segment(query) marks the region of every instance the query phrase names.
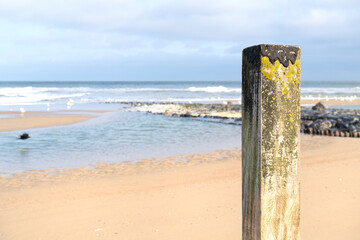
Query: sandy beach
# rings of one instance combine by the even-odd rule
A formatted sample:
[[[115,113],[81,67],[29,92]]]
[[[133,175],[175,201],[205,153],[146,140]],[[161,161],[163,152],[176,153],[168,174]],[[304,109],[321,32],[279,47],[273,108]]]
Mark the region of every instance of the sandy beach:
[[[343,98],[333,99],[315,98],[313,99],[301,99],[301,104],[304,105],[314,105],[319,102],[321,102],[327,105],[338,105],[336,106],[343,105],[360,105],[360,99]]]
[[[83,168],[66,170],[52,169],[34,171],[16,175],[10,178],[0,177],[0,238],[5,240],[16,239],[26,240],[31,239],[241,239],[241,153],[240,149],[218,151],[206,154],[183,155],[164,159],[144,159],[137,162],[127,162],[116,164],[98,164],[95,169]],[[360,168],[360,143],[358,139],[314,136],[301,136],[301,239],[360,239],[360,194],[358,169]],[[45,123],[52,117],[43,117]]]

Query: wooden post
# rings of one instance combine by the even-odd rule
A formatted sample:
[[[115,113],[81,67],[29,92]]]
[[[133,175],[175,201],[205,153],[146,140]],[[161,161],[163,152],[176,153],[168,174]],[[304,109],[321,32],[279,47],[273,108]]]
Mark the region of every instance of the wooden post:
[[[300,47],[276,45],[257,45],[243,50],[242,85],[242,101],[243,105],[242,120],[242,232],[242,240],[300,240],[300,207],[299,160],[300,124]]]

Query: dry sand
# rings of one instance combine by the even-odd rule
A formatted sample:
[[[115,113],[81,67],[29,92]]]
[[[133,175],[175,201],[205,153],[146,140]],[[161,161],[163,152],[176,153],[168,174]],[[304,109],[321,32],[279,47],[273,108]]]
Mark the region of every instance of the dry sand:
[[[36,128],[53,126],[62,125],[72,124],[84,121],[94,117],[94,115],[89,115],[86,113],[95,113],[92,111],[81,111],[82,115],[71,113],[73,114],[67,114],[55,112],[27,112],[23,114],[12,112],[0,112],[2,114],[9,115],[9,117],[4,118],[0,118],[0,131],[9,131],[25,129],[32,128]]]
[[[0,240],[17,239],[21,240],[34,239],[146,239],[180,239],[241,239],[241,153],[239,149],[235,149],[199,155],[187,155],[166,159],[150,159],[137,162],[107,165],[100,163],[96,169],[81,168],[66,171],[50,170],[21,174],[9,179],[0,179]],[[353,240],[360,240],[360,139],[312,136],[302,136],[301,157],[301,232],[303,240],[336,240],[340,239]]]
[[[351,99],[347,98],[339,99],[331,99],[325,100],[327,99],[322,99],[318,98],[320,99],[302,99],[301,102],[302,106],[303,104],[310,105],[314,105],[319,102],[322,102],[326,104],[327,105],[360,105],[360,99]]]

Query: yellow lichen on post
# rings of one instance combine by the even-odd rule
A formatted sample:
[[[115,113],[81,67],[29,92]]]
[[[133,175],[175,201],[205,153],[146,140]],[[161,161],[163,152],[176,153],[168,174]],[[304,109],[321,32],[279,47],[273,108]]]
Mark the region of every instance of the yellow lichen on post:
[[[271,80],[280,82],[283,92],[283,94],[287,94],[287,98],[291,97],[291,91],[289,87],[289,84],[300,84],[301,61],[297,59],[293,65],[290,61],[288,67],[286,67],[279,62],[281,61],[275,61],[275,63],[271,63],[268,57],[267,56],[263,56],[262,58],[261,56],[262,70],[262,74],[267,78]]]
[[[299,222],[300,224],[299,179],[298,171],[299,157],[300,111],[300,51],[299,47],[272,45],[259,45],[243,50],[243,143],[243,164],[243,239],[257,239],[296,240],[300,239]]]
[[[276,240],[295,239],[299,239],[299,217],[300,211],[298,175],[299,142],[300,112],[300,60],[296,60],[294,64],[291,63],[286,67],[277,60],[272,64],[267,56],[262,56],[261,61],[262,65],[261,70],[264,77],[262,80],[263,91],[262,96],[262,150],[261,159],[263,176],[261,180],[261,208],[267,210],[262,213],[261,223],[262,221],[261,230],[262,239],[272,239]],[[300,52],[297,57],[300,58]]]
[[[266,77],[271,80],[281,80],[281,76],[279,79],[280,74],[282,73],[287,76],[287,81],[295,83],[300,84],[300,80],[301,62],[300,60],[296,60],[294,64],[290,62],[288,67],[283,66],[278,59],[275,63],[271,63],[269,57],[265,56],[261,56],[262,68],[262,74]]]

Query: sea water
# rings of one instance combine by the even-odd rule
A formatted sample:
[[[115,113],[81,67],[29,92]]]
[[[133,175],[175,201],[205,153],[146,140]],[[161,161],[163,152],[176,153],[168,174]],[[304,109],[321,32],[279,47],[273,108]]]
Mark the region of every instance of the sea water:
[[[110,104],[114,102],[136,101],[147,102],[181,102],[222,103],[229,100],[241,101],[241,82],[228,82],[224,81],[216,82],[50,82],[0,82],[0,111],[11,111],[2,117],[11,116],[11,112],[18,113],[20,108],[27,110],[53,111],[70,109],[74,111],[79,110],[111,110],[115,112],[106,113],[88,121],[71,125],[16,131],[0,132],[0,172],[7,173],[12,173],[35,169],[56,168],[70,168],[88,166],[98,163],[112,163],[136,160],[143,158],[166,157],[182,154],[199,153],[209,152],[220,149],[229,149],[241,146],[241,126],[221,123],[203,121],[187,118],[175,118],[149,114],[123,111],[121,104]],[[351,98],[355,99],[360,97],[360,82],[302,82],[302,98]],[[27,140],[19,140],[18,136],[24,132],[30,133],[31,138]]]
[[[241,86],[240,82],[227,82],[222,82],[0,82],[0,110],[16,110],[20,107],[26,108],[36,106],[41,109],[46,109],[48,104],[51,104],[50,109],[61,106],[65,107],[69,100],[74,102],[74,108],[78,104],[89,104],[111,102],[120,102],[135,101],[146,102],[150,101],[165,102],[221,102],[225,100],[241,100]]]
[[[92,166],[97,163],[112,163],[136,160],[144,158],[161,158],[184,154],[201,153],[210,152],[219,149],[229,149],[241,146],[241,126],[201,121],[184,118],[175,118],[136,112],[117,111],[103,114],[96,118],[84,122],[71,125],[25,130],[32,138],[21,140],[17,138],[23,131],[0,132],[0,171],[4,174],[19,172],[35,169],[58,168],[70,168]]]
[[[94,82],[64,82],[50,81],[48,82],[0,82],[0,110],[7,111],[19,111],[20,106],[26,110],[32,110],[36,109],[41,110],[53,110],[66,109],[70,100],[71,104],[70,108],[75,109],[79,108],[78,104],[82,104],[81,108],[91,107],[104,108],[104,106],[97,104],[108,102],[119,102],[134,101],[147,102],[151,101],[158,102],[196,102],[209,103],[214,102],[221,103],[228,100],[241,101],[241,82],[218,81],[208,82],[204,81],[200,82],[187,81],[181,82],[166,81],[150,82],[106,82],[102,81]],[[348,99],[356,99],[360,98],[360,81],[303,81],[301,87],[301,94],[303,99],[337,99],[341,98]]]

